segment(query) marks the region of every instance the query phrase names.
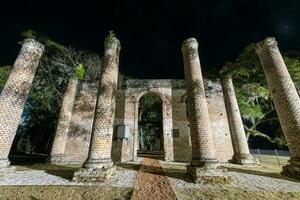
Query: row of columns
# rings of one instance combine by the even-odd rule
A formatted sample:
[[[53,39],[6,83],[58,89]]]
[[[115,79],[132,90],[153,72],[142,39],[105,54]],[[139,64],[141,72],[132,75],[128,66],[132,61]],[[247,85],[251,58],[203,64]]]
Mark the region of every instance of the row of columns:
[[[115,169],[111,157],[113,126],[116,98],[120,45],[119,39],[110,35],[105,39],[103,62],[99,85],[99,90],[90,146],[88,157],[82,168],[75,172],[74,181],[102,181],[108,178],[113,174]],[[192,161],[188,169],[189,174],[194,177],[195,181],[201,181],[202,176],[223,176],[222,172],[218,170],[219,163],[216,158],[207,106],[198,50],[198,43],[193,37],[183,42],[182,47],[188,104],[190,129],[192,145]],[[268,38],[257,45],[257,52],[260,58],[267,80],[284,134],[288,143],[291,155],[290,164],[284,167],[283,172],[288,175],[300,177],[300,100],[295,87],[284,63],[274,38]],[[9,78],[0,96],[0,168],[9,166],[8,154],[16,132],[36,69],[44,49],[42,45],[34,40],[29,39],[24,41],[21,51],[14,65]],[[234,161],[241,164],[252,164],[253,160],[249,150],[231,78],[225,75],[222,79],[223,90],[234,150]],[[65,146],[67,124],[71,120],[65,120],[64,124],[59,124],[58,129],[59,134],[54,143],[54,148],[51,154],[53,161],[60,159],[61,153],[60,148]],[[69,111],[74,104],[64,99],[62,111]],[[61,112],[60,118],[71,118],[65,112]],[[77,84],[75,80],[70,80],[68,87],[73,88],[72,85]],[[69,90],[70,98],[75,95],[75,91]]]

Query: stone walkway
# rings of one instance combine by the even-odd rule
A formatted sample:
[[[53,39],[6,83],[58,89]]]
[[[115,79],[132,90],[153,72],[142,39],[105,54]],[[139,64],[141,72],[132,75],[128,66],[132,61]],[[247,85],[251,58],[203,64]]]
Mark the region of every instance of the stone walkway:
[[[177,199],[172,187],[172,186],[169,180],[166,176],[161,166],[160,165],[159,161],[151,158],[144,158],[139,172],[137,176],[135,185],[132,197],[132,200],[175,200]]]

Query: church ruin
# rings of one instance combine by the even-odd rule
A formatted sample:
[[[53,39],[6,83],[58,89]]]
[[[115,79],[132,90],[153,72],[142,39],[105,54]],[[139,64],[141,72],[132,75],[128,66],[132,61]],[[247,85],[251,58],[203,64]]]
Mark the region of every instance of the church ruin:
[[[118,73],[120,42],[114,37],[106,39],[104,51],[103,64],[101,71],[100,82],[88,82],[70,79],[65,92],[58,124],[50,159],[51,163],[70,163],[83,164],[82,168],[75,172],[74,180],[79,182],[102,181],[110,177],[115,170],[114,162],[138,161],[138,152],[142,152],[139,128],[139,107],[141,99],[148,94],[154,94],[161,102],[162,129],[158,132],[160,139],[158,151],[166,162],[189,162],[188,172],[196,181],[204,175],[207,170],[219,176],[218,167],[220,163],[233,162],[239,164],[254,164],[250,153],[230,76],[222,75],[221,79],[209,80],[203,80],[198,52],[198,44],[195,38],[185,40],[182,46],[185,74],[185,80],[159,79],[121,79]],[[257,52],[261,60],[285,136],[286,136],[291,153],[290,164],[284,167],[284,173],[293,176],[300,177],[300,151],[299,147],[300,121],[300,100],[283,61],[274,39],[267,39],[258,45]],[[0,169],[9,167],[8,154],[18,126],[31,83],[41,55],[43,51],[43,46],[35,40],[25,40],[20,53],[14,65],[13,70],[0,96]]]

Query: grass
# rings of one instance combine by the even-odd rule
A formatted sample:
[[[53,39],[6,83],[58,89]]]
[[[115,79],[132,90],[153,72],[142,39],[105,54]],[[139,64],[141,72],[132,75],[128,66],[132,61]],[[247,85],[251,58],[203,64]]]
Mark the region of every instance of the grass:
[[[110,187],[88,186],[0,186],[0,199],[3,200],[74,200],[119,200],[126,200],[130,199],[133,189],[131,188],[116,188]]]
[[[196,189],[175,189],[175,192],[179,200],[192,200],[196,199],[201,200],[237,200],[241,199],[248,200],[248,199],[255,200],[299,200],[300,198],[300,193],[294,192],[280,192],[258,191],[248,191],[240,189],[200,189],[202,190]]]
[[[86,200],[101,199],[106,200],[121,200],[130,199],[132,194],[133,188],[121,188],[98,186],[37,186],[0,186],[0,200],[24,200],[67,200],[71,199]],[[295,200],[300,199],[300,192],[283,192],[259,190],[260,191],[252,191],[231,187],[226,188],[215,187],[211,188],[194,189],[180,188],[173,188],[179,200],[200,199],[207,200],[234,200],[238,199],[265,200]],[[230,171],[235,171],[262,176],[266,176],[279,179],[283,179],[300,182],[280,174],[282,167],[278,165],[276,156],[264,155],[261,156],[263,163],[259,166],[253,166],[249,167],[245,166],[228,164],[223,166]],[[35,165],[16,166],[17,170],[44,170],[50,173],[69,179],[71,178],[74,171],[81,166],[75,165],[64,165],[42,164],[33,164]],[[187,178],[186,175],[186,164],[165,163],[161,162],[162,166],[167,175],[171,177],[183,178]],[[117,164],[118,170],[139,170],[139,164]],[[281,157],[280,158],[281,163],[287,163],[289,157]],[[61,174],[56,174],[59,172],[63,173],[63,177]],[[254,156],[256,160],[259,157]]]
[[[270,163],[279,165],[277,157],[274,155],[261,155],[261,157],[258,156],[260,155],[254,154],[253,157],[256,160],[260,161],[260,157],[261,159],[261,163]],[[287,164],[289,159],[291,158],[287,156],[278,156],[280,164],[281,165],[285,165]]]

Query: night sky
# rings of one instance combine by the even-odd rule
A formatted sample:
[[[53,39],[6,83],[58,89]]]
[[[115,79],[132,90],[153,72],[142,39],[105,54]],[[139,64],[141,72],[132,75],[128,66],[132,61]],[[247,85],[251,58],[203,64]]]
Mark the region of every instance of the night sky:
[[[138,78],[183,78],[183,67],[180,47],[183,40],[189,37],[194,37],[198,40],[201,63],[204,70],[210,67],[221,67],[227,61],[234,60],[243,47],[250,43],[259,41],[268,36],[275,36],[279,44],[280,49],[284,51],[300,51],[300,0],[212,0],[208,1],[194,0],[174,0],[170,1],[160,0],[107,0],[101,3],[90,2],[86,0],[79,2],[73,1],[68,3],[61,1],[25,0],[15,1],[0,2],[0,22],[1,26],[0,39],[0,66],[13,64],[20,48],[17,42],[21,40],[20,34],[22,30],[32,29],[64,45],[71,45],[77,48],[89,50],[102,56],[103,50],[103,41],[109,30],[114,30],[121,42],[121,48],[120,69],[123,74]]]

